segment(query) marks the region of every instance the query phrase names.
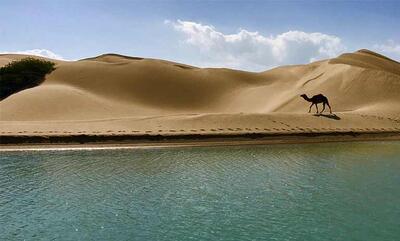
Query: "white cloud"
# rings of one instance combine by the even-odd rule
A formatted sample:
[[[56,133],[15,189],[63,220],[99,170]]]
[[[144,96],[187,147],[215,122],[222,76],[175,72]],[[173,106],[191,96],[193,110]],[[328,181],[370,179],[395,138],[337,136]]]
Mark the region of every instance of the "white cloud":
[[[396,43],[396,42],[392,40],[388,40],[386,43],[382,44],[376,44],[374,45],[374,49],[378,51],[383,53],[383,54],[395,59],[400,59],[400,43]]]
[[[49,50],[45,49],[31,49],[33,50],[17,51],[8,51],[0,52],[0,54],[18,54],[31,55],[43,57],[53,59],[61,60],[65,60],[63,57]]]
[[[197,48],[202,56],[208,60],[202,66],[209,66],[228,67],[259,71],[278,65],[307,63],[313,61],[321,59],[334,57],[343,52],[345,48],[339,37],[320,33],[308,33],[300,31],[290,31],[274,36],[264,36],[257,32],[252,32],[241,28],[237,33],[231,34],[225,34],[216,30],[213,26],[194,22],[177,20],[178,21],[167,21],[164,23],[170,25],[177,31],[184,34],[185,38],[184,42],[189,45]]]

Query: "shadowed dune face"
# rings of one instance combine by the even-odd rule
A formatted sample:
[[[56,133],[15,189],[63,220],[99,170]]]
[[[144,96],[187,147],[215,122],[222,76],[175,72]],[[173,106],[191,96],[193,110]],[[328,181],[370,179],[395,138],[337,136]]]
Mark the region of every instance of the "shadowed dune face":
[[[147,116],[217,113],[267,113],[276,112],[303,113],[308,111],[308,104],[298,96],[306,92],[309,96],[321,93],[328,97],[333,111],[351,111],[400,112],[400,64],[385,57],[365,50],[342,55],[334,59],[303,65],[281,67],[259,73],[255,73],[228,69],[202,68],[160,60],[148,59],[111,54],[103,55],[78,61],[56,61],[56,70],[47,76],[43,84],[37,87],[17,93],[0,102],[0,120],[82,120]],[[21,55],[0,55],[0,64],[3,65],[15,59],[20,59]]]

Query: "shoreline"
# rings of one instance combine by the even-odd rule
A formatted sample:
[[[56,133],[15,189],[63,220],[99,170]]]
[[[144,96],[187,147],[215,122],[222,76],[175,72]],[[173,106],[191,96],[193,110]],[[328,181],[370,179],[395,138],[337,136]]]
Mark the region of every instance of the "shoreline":
[[[78,135],[58,136],[54,135],[48,136],[0,136],[0,151],[50,150],[67,149],[123,149],[146,148],[188,147],[221,146],[260,145],[283,144],[318,143],[333,142],[377,141],[400,141],[400,131],[382,132],[328,132],[296,133],[252,133],[230,134],[208,134],[204,135],[194,134],[170,135]]]

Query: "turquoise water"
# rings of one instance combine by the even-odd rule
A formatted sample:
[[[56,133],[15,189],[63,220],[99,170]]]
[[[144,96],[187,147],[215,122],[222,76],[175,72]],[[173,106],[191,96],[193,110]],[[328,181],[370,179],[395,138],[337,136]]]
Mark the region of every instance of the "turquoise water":
[[[291,145],[149,149],[2,152],[0,162],[0,240],[222,240],[395,240],[400,240],[400,142],[369,142],[364,143],[305,144]]]

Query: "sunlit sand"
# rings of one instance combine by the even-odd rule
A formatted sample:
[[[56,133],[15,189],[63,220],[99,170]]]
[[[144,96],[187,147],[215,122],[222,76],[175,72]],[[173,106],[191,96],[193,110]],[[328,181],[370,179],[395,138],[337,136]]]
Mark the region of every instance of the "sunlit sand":
[[[201,68],[162,60],[131,57],[113,54],[107,54],[77,61],[50,60],[56,62],[56,69],[47,76],[43,84],[14,94],[0,102],[0,136],[7,136],[154,136],[173,136],[190,135],[191,137],[213,135],[232,135],[260,134],[271,135],[277,134],[344,133],[400,133],[400,63],[368,50],[361,50],[354,53],[344,54],[336,58],[316,62],[304,65],[285,66],[258,73],[220,68]],[[320,93],[328,97],[333,113],[327,109],[321,114],[317,114],[314,106],[309,114],[309,104],[299,95],[304,94],[312,96]],[[0,65],[26,57],[25,55],[0,55]]]

